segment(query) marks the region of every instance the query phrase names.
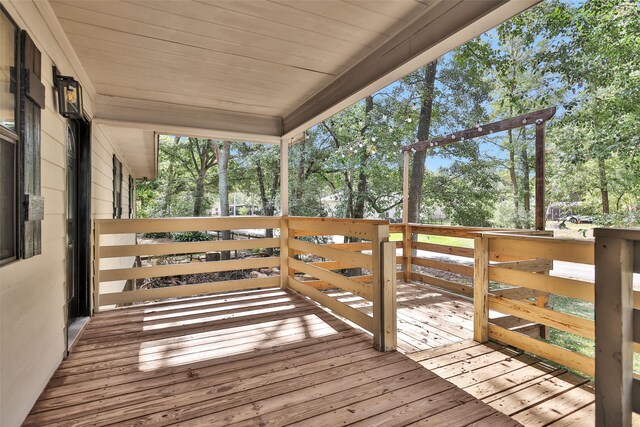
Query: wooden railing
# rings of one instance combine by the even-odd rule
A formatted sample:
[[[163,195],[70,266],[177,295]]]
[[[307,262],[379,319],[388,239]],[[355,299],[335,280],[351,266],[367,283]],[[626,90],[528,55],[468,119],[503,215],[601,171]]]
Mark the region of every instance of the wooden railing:
[[[205,262],[198,261],[189,263],[105,269],[105,263],[114,258],[127,258],[141,256],[155,256],[185,254],[199,254],[214,251],[222,252],[227,251],[250,250],[261,248],[280,248],[280,238],[255,238],[239,240],[228,240],[117,245],[107,245],[110,235],[130,235],[139,233],[206,232],[240,229],[278,229],[280,225],[280,217],[231,217],[229,218],[186,218],[97,220],[94,223],[94,310],[98,311],[105,306],[122,305],[144,301],[188,296],[225,291],[280,286],[280,276],[274,276],[220,281],[187,285],[103,293],[103,284],[107,282],[120,282],[170,276],[222,272],[280,267],[280,258],[276,256],[258,257]]]
[[[308,297],[373,334],[375,347],[383,352],[396,348],[395,292],[396,270],[395,243],[388,241],[389,227],[386,221],[355,220],[291,217],[252,217],[100,220],[94,221],[94,310],[139,302],[240,290],[274,287],[290,288]],[[136,239],[129,239],[131,244],[111,244],[120,241],[112,235],[133,235],[147,233],[205,232],[247,229],[279,229],[279,238],[252,238],[240,240],[228,240],[134,244]],[[278,267],[280,273],[267,276],[142,289],[123,289],[123,283],[152,278],[162,278],[196,274],[251,270]],[[187,262],[179,264],[160,264],[145,266],[133,266],[133,257],[149,257],[260,249],[280,249],[279,256],[248,256],[238,259]],[[338,288],[361,297],[372,303],[371,316],[342,303],[322,290]],[[346,236],[351,242],[322,244],[319,239],[310,239],[322,236]],[[364,273],[352,277],[340,271],[359,269]],[[104,290],[109,282],[118,284],[116,291]],[[317,258],[307,262],[301,255],[310,255]],[[114,264],[115,259],[127,260],[123,269],[123,262]]]
[[[390,224],[390,232],[402,235],[397,247],[402,248],[402,255],[398,257],[398,262],[403,264],[403,277],[405,281],[416,281],[449,290],[473,298],[474,259],[475,255],[474,249],[475,239],[480,232],[507,232],[521,234],[537,234],[550,235],[550,232],[541,232],[526,230],[515,230],[480,227],[446,226],[413,224]],[[528,271],[545,272],[550,269],[550,263],[537,260],[529,260],[516,257],[503,255],[491,261],[499,262],[506,268]],[[415,271],[414,266],[424,267],[433,271],[452,273],[461,276],[462,280],[458,282],[429,274]],[[437,239],[442,237],[456,239],[456,244],[432,243],[429,239]],[[523,297],[532,295],[532,293],[521,292]],[[438,257],[439,254],[448,255],[453,257]],[[423,252],[430,252],[432,256],[426,256]],[[409,247],[413,250],[404,250]]]
[[[388,241],[389,227],[387,221],[286,217],[288,237],[285,245],[282,246],[282,252],[287,252],[286,265],[288,272],[286,285],[374,334],[374,346],[380,351],[388,351],[396,348],[396,257],[395,252],[396,244]],[[372,303],[372,316],[351,307],[330,296],[321,290],[338,288],[358,296]],[[320,243],[323,236],[344,236],[348,241],[344,243]],[[359,270],[362,274],[348,276],[340,272],[345,270],[351,272]],[[310,255],[323,260],[303,260]]]
[[[596,345],[595,381],[596,391],[596,423],[597,427],[612,426],[628,427],[632,425],[633,412],[640,413],[640,380],[633,370],[634,351],[639,352],[640,334],[640,292],[633,290],[633,273],[640,273],[640,230],[606,229],[595,229],[594,233],[595,239],[595,299],[596,321],[595,327]]]
[[[534,301],[513,298],[507,293],[498,294],[490,291],[490,282],[497,282],[508,286],[523,287],[547,294],[553,294],[582,300],[590,303],[594,302],[594,285],[590,282],[551,276],[539,272],[523,271],[508,269],[499,264],[492,264],[492,260],[519,258],[550,261],[557,260],[592,265],[594,262],[593,241],[566,239],[541,236],[527,236],[505,233],[487,232],[476,237],[475,251],[474,306],[474,339],[479,342],[485,342],[490,338],[513,346],[589,375],[594,376],[594,362],[593,358],[497,325],[489,316],[490,310],[514,316],[589,339],[595,339],[595,330],[593,320],[558,311],[551,307],[541,306]]]

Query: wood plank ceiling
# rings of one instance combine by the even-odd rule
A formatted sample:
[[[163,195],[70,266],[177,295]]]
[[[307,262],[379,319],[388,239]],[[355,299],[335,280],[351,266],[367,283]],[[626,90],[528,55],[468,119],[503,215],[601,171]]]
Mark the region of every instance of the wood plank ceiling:
[[[146,130],[159,131],[210,129],[237,133],[228,137],[242,140],[244,135],[265,136],[260,142],[277,142],[281,135],[302,129],[321,112],[327,113],[326,105],[335,105],[360,91],[373,89],[365,85],[388,74],[389,68],[403,65],[436,43],[450,49],[443,40],[491,14],[497,15],[462,36],[456,36],[455,43],[465,42],[477,31],[491,26],[533,4],[536,0],[525,0],[503,12],[494,12],[510,1],[504,0],[147,0],[114,1],[50,0],[51,5],[97,92],[96,118],[109,122],[127,122],[168,126],[146,126]],[[366,83],[348,76],[347,71],[363,64],[370,71],[372,67],[364,62],[368,57],[382,63],[380,72],[367,72]],[[438,23],[443,33],[425,30]],[[432,34],[435,40],[429,40],[422,34]],[[322,98],[325,87],[330,97]],[[313,105],[318,105],[321,111],[314,111]],[[381,55],[389,60],[377,60]]]
[[[366,2],[360,1],[220,1],[214,0],[192,1],[65,1],[53,0],[53,7],[98,92],[103,95],[189,105],[263,115],[283,117],[386,39],[428,6],[426,2],[403,0]]]

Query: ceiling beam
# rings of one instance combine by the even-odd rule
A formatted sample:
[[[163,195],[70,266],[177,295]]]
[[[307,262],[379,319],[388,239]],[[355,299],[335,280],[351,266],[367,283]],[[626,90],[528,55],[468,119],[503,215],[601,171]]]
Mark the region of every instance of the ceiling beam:
[[[94,119],[97,123],[103,123],[121,127],[131,127],[154,131],[161,134],[188,136],[274,144],[279,144],[282,131],[282,118],[192,106],[145,100],[98,95],[96,101]]]
[[[373,51],[354,66],[345,72],[286,116],[283,121],[283,138],[291,138],[349,106],[448,52],[453,49],[539,2],[539,0],[441,0],[428,9],[404,28]]]

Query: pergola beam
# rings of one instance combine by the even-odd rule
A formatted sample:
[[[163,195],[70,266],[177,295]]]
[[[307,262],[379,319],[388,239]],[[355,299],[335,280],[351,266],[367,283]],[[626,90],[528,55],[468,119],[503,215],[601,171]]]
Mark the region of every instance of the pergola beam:
[[[545,109],[525,114],[515,117],[479,126],[428,140],[421,141],[402,147],[404,155],[403,188],[403,204],[404,210],[403,214],[404,222],[408,222],[408,205],[409,183],[408,174],[409,154],[458,142],[483,136],[494,133],[518,128],[529,125],[536,125],[535,154],[535,187],[535,199],[536,203],[535,216],[536,230],[545,230],[545,141],[544,141],[546,122],[555,115],[556,106]]]
[[[433,148],[457,142],[476,138],[497,132],[505,131],[533,124],[537,125],[545,122],[553,117],[556,111],[556,106],[545,109],[525,114],[515,117],[487,124],[480,125],[466,130],[460,131],[444,136],[418,142],[402,147],[402,151],[410,151],[414,152]]]

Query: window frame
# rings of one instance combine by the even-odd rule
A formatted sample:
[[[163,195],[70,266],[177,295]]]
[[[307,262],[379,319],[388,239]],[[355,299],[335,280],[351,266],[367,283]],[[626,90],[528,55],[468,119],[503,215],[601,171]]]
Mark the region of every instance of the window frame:
[[[0,139],[14,145],[14,157],[13,161],[14,165],[13,178],[14,198],[13,202],[14,218],[14,236],[13,240],[14,252],[13,256],[0,259],[0,267],[13,263],[21,259],[22,245],[22,238],[20,228],[20,220],[22,216],[22,204],[20,203],[21,173],[20,163],[22,148],[20,136],[21,120],[20,102],[23,88],[22,83],[21,44],[21,36],[22,30],[6,9],[0,3],[0,11],[14,27],[15,31],[14,38],[14,64],[16,85],[14,96],[15,100],[14,107],[14,111],[15,131],[0,125]]]

